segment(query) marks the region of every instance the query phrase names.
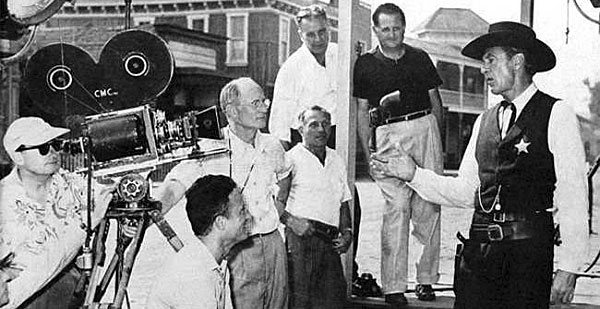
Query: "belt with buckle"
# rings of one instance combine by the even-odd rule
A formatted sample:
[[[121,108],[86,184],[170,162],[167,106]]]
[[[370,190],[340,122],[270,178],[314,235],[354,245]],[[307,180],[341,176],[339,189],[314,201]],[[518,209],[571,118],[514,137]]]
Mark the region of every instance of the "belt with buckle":
[[[393,116],[385,120],[384,121],[385,124],[389,124],[403,121],[407,121],[416,119],[427,115],[431,113],[431,109],[427,109],[425,110],[419,111],[399,116]]]
[[[469,233],[469,238],[476,241],[483,242],[490,242],[507,241],[529,239],[540,237],[544,235],[544,229],[540,230],[540,227],[536,227],[530,222],[506,222],[503,224],[472,224]]]
[[[484,213],[480,212],[475,212],[478,220],[474,221],[481,224],[486,223],[522,222],[529,221],[552,220],[552,213],[548,211],[544,210],[537,210],[539,211],[527,212],[511,212],[495,211],[489,214]]]
[[[313,220],[308,219],[314,229],[315,233],[319,236],[325,236],[328,240],[332,240],[336,239],[339,235],[339,230],[337,227],[327,224],[314,220]]]

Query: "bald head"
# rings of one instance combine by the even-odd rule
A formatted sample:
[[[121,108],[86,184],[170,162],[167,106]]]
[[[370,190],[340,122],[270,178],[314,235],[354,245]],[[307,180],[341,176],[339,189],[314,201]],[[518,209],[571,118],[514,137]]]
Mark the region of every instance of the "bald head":
[[[262,88],[253,80],[247,77],[244,77],[233,80],[223,87],[220,94],[220,104],[227,117],[229,124],[238,128],[241,126],[250,129],[261,129],[266,126],[267,114],[270,101],[266,99]]]
[[[235,104],[239,103],[240,98],[242,91],[254,88],[258,88],[262,90],[260,86],[252,79],[248,77],[242,77],[233,80],[226,84],[222,89],[220,93],[220,105],[222,110],[226,111],[227,106],[231,104]]]

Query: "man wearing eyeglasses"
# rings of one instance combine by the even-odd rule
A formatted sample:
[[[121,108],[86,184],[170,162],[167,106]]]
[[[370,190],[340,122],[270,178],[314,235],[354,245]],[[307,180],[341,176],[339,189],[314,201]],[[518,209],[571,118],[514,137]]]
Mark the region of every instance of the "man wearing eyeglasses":
[[[442,121],[442,106],[438,87],[443,83],[427,53],[404,43],[406,20],[403,12],[396,4],[386,3],[379,6],[373,13],[373,30],[379,40],[379,46],[359,57],[355,63],[353,96],[358,99],[358,118],[359,136],[365,154],[375,153],[382,157],[391,156],[397,143],[404,146],[421,165],[441,174],[443,168],[440,129]],[[386,302],[400,306],[408,303],[403,293],[407,290],[409,230],[411,220],[414,227],[412,233],[422,246],[422,252],[416,266],[417,285],[414,291],[420,300],[430,301],[436,298],[431,285],[439,280],[440,226],[440,206],[425,201],[397,179],[371,173],[386,200],[383,213],[381,264],[382,284]],[[369,115],[373,107],[382,119],[377,123],[369,123]],[[370,126],[377,128],[373,135]]]
[[[0,181],[0,253],[3,257],[13,251],[14,259],[0,270],[15,278],[8,283],[9,301],[7,308],[73,308],[82,305],[73,295],[80,276],[74,260],[86,238],[87,211],[86,198],[86,183],[84,179],[61,170],[59,153],[60,145],[58,138],[67,133],[69,129],[53,127],[40,118],[34,117],[24,117],[16,120],[9,126],[3,140],[5,149],[15,166],[11,173]],[[96,188],[94,202],[95,209],[91,215],[93,228],[102,219],[112,197],[111,188]]]
[[[279,218],[283,211],[289,189],[291,165],[285,160],[284,150],[276,137],[258,131],[266,126],[267,114],[269,102],[260,86],[250,78],[242,77],[232,81],[223,87],[220,94],[220,104],[228,120],[228,126],[222,131],[230,153],[199,160],[186,161],[179,164],[171,170],[158,190],[158,196],[163,205],[163,212],[167,212],[184,197],[185,191],[201,176],[209,174],[229,176],[237,183],[248,205],[248,209],[253,218],[253,225],[250,237],[233,248],[228,260],[231,273],[231,285],[234,308],[286,308],[288,288],[287,281],[287,257],[282,235],[278,232]]]

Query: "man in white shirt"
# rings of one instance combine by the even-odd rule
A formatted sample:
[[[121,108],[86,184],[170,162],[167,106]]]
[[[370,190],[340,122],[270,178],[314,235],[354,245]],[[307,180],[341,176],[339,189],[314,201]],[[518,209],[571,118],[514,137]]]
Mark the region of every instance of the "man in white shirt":
[[[147,305],[148,309],[171,308],[183,308],[232,309],[232,305],[226,257],[235,244],[245,239],[249,236],[251,225],[251,217],[244,202],[240,189],[231,178],[221,175],[207,175],[195,181],[193,185],[186,191],[186,210],[192,229],[198,240],[188,244],[180,251],[174,254],[160,271],[150,294]]]
[[[7,130],[3,139],[4,147],[16,167],[0,183],[0,258],[4,258],[8,252],[14,252],[14,258],[10,266],[4,268],[0,272],[8,272],[11,277],[18,276],[7,284],[10,301],[5,308],[79,308],[84,300],[73,296],[81,275],[75,264],[75,258],[86,240],[87,209],[86,198],[87,188],[85,179],[60,169],[60,160],[59,153],[61,142],[57,139],[67,133],[69,129],[54,127],[37,117],[23,117],[14,121]],[[94,208],[92,215],[92,229],[103,218],[112,197],[112,188],[95,185]]]
[[[300,38],[303,43],[300,48],[291,55],[279,69],[274,87],[273,103],[270,111],[269,126],[269,132],[280,139],[285,149],[289,149],[302,140],[297,130],[300,125],[297,118],[302,111],[311,106],[316,105],[323,107],[332,114],[332,132],[328,145],[331,149],[335,147],[336,103],[337,80],[336,82],[337,44],[329,42],[329,27],[325,9],[317,5],[313,5],[303,8],[296,14],[296,21]]]
[[[350,210],[348,205],[351,195],[347,183],[346,168],[343,161],[334,150],[326,146],[330,131],[330,113],[318,106],[314,106],[300,113],[298,118],[301,124],[299,128],[303,141],[285,154],[292,165],[292,180],[290,191],[282,221],[286,226],[286,236],[288,251],[288,256],[290,291],[290,308],[345,308],[347,287],[344,277],[339,254],[346,252],[352,240],[352,232]]]
[[[225,154],[198,160],[183,161],[171,170],[158,190],[158,198],[163,204],[163,213],[167,212],[184,197],[184,193],[198,177],[209,174],[216,174],[229,176],[237,183],[248,205],[248,209],[253,218],[253,225],[250,237],[234,247],[228,260],[232,276],[231,283],[233,304],[235,308],[284,308],[287,304],[287,258],[282,236],[278,232],[279,218],[282,213],[289,189],[289,174],[291,168],[285,159],[285,151],[276,137],[258,131],[266,126],[267,112],[270,103],[260,86],[250,78],[243,77],[233,80],[222,88],[220,96],[220,105],[226,116],[229,124],[224,130],[225,141],[230,151]]]
[[[303,111],[312,106],[321,106],[331,114],[331,131],[326,145],[335,150],[337,103],[337,62],[338,48],[336,43],[330,42],[328,17],[325,8],[316,4],[301,8],[296,15],[296,22],[300,38],[303,44],[287,59],[278,72],[274,87],[273,103],[270,110],[269,127],[269,132],[280,140],[286,150],[303,141],[297,129],[301,124],[298,120],[298,115]],[[355,259],[358,243],[358,235],[360,227],[361,210],[358,194],[355,189],[354,202],[354,246],[353,255],[354,259],[353,270],[353,280],[358,278],[358,266]]]
[[[534,73],[551,70],[556,64],[555,55],[547,45],[538,39],[531,28],[515,22],[500,22],[490,25],[488,33],[473,40],[463,48],[462,54],[475,59],[483,59],[482,72],[492,92],[503,97],[504,101],[488,110],[477,119],[457,177],[443,177],[416,166],[413,160],[399,147],[399,155],[384,163],[373,157],[372,166],[377,173],[395,176],[403,180],[426,200],[455,207],[475,208],[468,239],[458,237],[464,245],[457,264],[454,287],[456,298],[455,308],[548,308],[551,302],[567,303],[572,300],[576,281],[575,273],[581,269],[588,245],[586,169],[583,148],[575,114],[568,105],[538,90],[532,80]],[[553,280],[553,220],[559,224],[562,243],[557,249],[558,269]]]

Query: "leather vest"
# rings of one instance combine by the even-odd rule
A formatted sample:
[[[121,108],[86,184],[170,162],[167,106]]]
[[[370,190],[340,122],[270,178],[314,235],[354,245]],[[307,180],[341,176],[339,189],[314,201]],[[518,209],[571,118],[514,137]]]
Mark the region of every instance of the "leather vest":
[[[484,214],[497,212],[514,213],[529,215],[545,209],[552,208],[556,179],[553,156],[548,147],[548,125],[551,112],[556,99],[544,93],[537,91],[524,108],[512,127],[508,131],[506,137],[502,140],[498,119],[500,104],[488,110],[482,115],[475,156],[479,167],[480,188],[475,194],[475,209],[476,213]]]

